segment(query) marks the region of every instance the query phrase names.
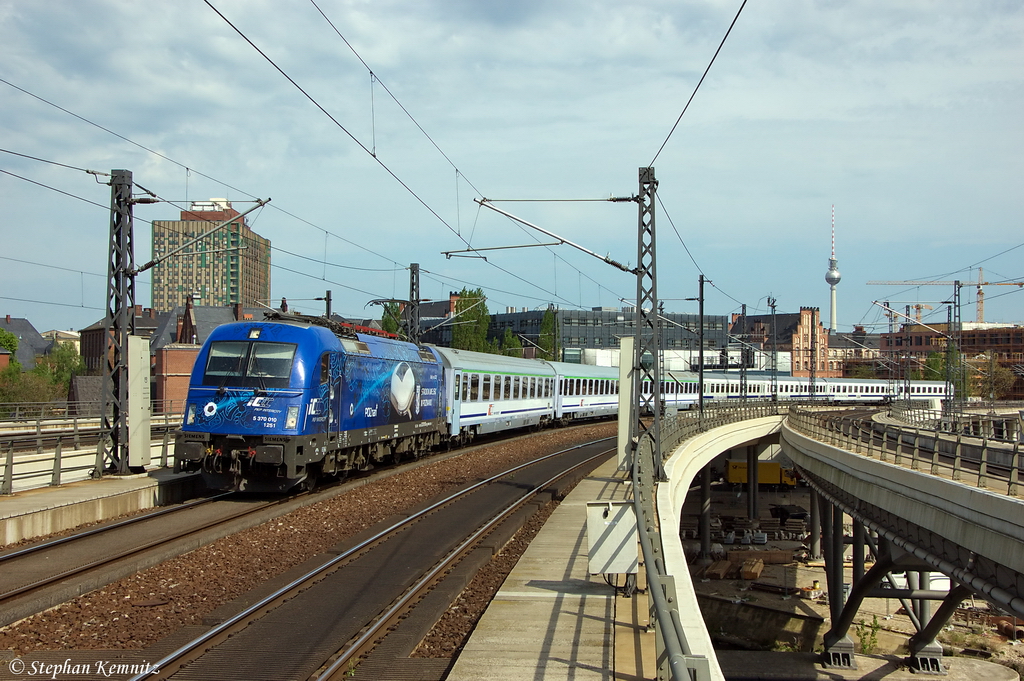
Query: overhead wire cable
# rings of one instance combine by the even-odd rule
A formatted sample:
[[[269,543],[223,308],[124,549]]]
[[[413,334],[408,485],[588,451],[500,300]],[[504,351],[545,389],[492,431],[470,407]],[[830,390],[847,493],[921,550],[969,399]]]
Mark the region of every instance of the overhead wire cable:
[[[208,0],[203,1],[244,40],[254,49],[276,70],[297,89],[318,109],[325,115],[343,132],[365,152],[372,158],[397,182],[425,208],[465,243],[458,231],[449,224],[385,163],[373,152],[369,149],[302,87],[285,71]]]
[[[668,134],[651,161],[647,167],[653,166],[662,151],[665,147],[694,98],[701,85],[704,81],[738,19],[746,4],[747,0],[743,1],[733,20],[699,81]]]
[[[352,53],[370,74],[373,81],[380,85],[421,133],[456,172],[456,197],[458,192],[457,183],[460,175],[466,182],[478,195],[483,196],[483,192],[466,176],[423,127],[419,122],[369,65],[318,4],[315,0],[310,0],[312,4]],[[555,253],[555,257],[576,271],[582,276],[600,286],[597,282],[560,256]],[[608,199],[580,199],[584,201],[605,201]],[[529,233],[523,226],[516,223],[520,230],[525,233]],[[470,243],[475,232],[476,221],[474,221],[474,232],[471,231]],[[461,228],[455,230],[457,235],[461,238]],[[505,270],[488,261],[489,264],[505,272]],[[472,249],[469,242],[465,244]],[[557,297],[557,293],[549,292]]]
[[[87,174],[109,176],[111,174],[98,171],[82,168],[61,163],[5,149],[0,149],[1,152],[53,165],[83,172]]]
[[[5,296],[0,296],[0,299],[36,304],[40,304],[78,308],[82,309],[105,310],[104,308],[82,305],[77,305],[66,303],[28,299]]]
[[[293,79],[262,50],[225,16],[208,0],[203,1],[232,28],[237,34],[251,46],[287,80],[297,89],[341,130],[365,152],[372,158],[400,185],[465,244],[471,247],[469,242],[406,183],[361,142],[343,125],[314,98]],[[522,282],[544,291],[538,284],[513,273],[497,264],[488,261],[489,265]]]
[[[189,173],[193,173],[231,190],[253,199],[257,198],[256,195],[234,186],[224,181],[195,169],[114,131],[27,90],[0,77],[0,82],[5,84],[35,99],[61,111],[77,119],[118,138],[148,153],[152,154],[185,170]],[[402,265],[394,260],[311,222],[292,213],[276,204],[269,204],[270,208],[278,211],[353,246],[397,265]]]
[[[704,277],[705,283],[709,284],[725,296],[740,305],[743,305],[743,303],[713,283],[713,281],[706,275],[693,256],[675,225],[660,196],[661,195],[657,195],[657,199],[664,213],[681,244],[700,274]]]

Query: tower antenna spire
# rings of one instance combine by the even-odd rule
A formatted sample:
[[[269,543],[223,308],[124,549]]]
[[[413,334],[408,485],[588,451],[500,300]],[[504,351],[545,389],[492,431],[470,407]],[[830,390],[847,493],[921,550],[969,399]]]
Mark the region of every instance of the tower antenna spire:
[[[831,255],[825,279],[830,287],[830,317],[829,332],[833,333],[837,332],[837,306],[836,285],[840,282],[841,278],[835,253],[835,207],[832,203],[832,222],[831,245]]]

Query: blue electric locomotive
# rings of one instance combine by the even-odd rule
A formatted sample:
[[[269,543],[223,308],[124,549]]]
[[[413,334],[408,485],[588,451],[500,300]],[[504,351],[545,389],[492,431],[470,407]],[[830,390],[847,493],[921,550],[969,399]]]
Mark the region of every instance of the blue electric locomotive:
[[[354,469],[367,469],[375,462],[395,461],[404,454],[418,455],[439,443],[445,427],[440,359],[431,349],[396,340],[356,333],[309,318],[277,314],[274,320],[232,323],[216,327],[198,354],[192,374],[182,429],[175,441],[175,467],[182,471],[200,470],[210,488],[257,491],[286,491],[298,485],[312,487],[320,475],[338,475]]]

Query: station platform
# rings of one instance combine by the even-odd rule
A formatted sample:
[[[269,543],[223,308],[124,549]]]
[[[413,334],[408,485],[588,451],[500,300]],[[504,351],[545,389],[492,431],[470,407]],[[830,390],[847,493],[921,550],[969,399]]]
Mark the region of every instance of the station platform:
[[[154,507],[174,503],[193,497],[204,488],[201,477],[195,473],[174,474],[171,468],[156,468],[145,473],[125,476],[106,476],[99,479],[74,482],[54,487],[41,487],[17,492],[12,495],[0,496],[0,548],[25,539],[44,536],[88,523],[106,520]]]
[[[655,633],[647,631],[649,608],[646,595],[639,594],[631,598],[618,597],[601,575],[589,575],[586,531],[586,504],[592,501],[621,501],[629,499],[625,472],[616,471],[616,462],[612,458],[583,479],[552,514],[498,591],[448,675],[447,681],[510,680],[532,679],[623,680],[655,679]]]

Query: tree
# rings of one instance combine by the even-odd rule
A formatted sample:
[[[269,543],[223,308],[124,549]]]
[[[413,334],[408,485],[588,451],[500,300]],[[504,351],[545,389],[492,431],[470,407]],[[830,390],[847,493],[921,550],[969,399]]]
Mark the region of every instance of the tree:
[[[554,360],[558,360],[560,354],[557,339],[557,323],[556,314],[553,307],[549,306],[542,318],[538,343],[539,348],[538,353],[538,359]]]
[[[50,381],[57,395],[66,395],[71,377],[84,372],[85,364],[84,360],[72,343],[61,343],[47,355],[37,357],[35,368],[30,372]]]
[[[490,323],[490,317],[486,304],[486,297],[481,288],[473,289],[463,288],[459,294],[459,298],[455,305],[455,316],[452,321],[452,348],[482,352],[494,352],[496,344],[490,343],[487,339],[487,334]]]
[[[381,326],[384,331],[391,333],[398,334],[400,327],[400,307],[398,302],[384,302],[381,322]]]
[[[945,381],[945,370],[946,360],[945,355],[938,352],[932,352],[927,357],[924,364],[923,375],[924,380],[941,381]]]
[[[861,363],[853,367],[851,374],[851,378],[862,379],[872,379],[876,378],[875,371],[870,365]]]
[[[48,402],[58,397],[53,384],[46,377],[30,372],[21,372],[20,365],[12,364],[0,373],[0,404],[28,402]]]
[[[506,327],[501,344],[501,351],[504,355],[516,357],[523,357],[523,346],[521,341],[517,335],[512,332],[511,328]]]
[[[3,329],[0,329],[0,348],[4,348],[10,352],[10,364],[20,366],[16,359],[16,353],[19,345],[19,341],[16,335]]]
[[[978,396],[985,400],[996,400],[1001,399],[1009,393],[1016,379],[1014,373],[1009,369],[999,364],[995,353],[991,351],[977,357],[970,363],[975,370],[971,370],[971,394]]]

